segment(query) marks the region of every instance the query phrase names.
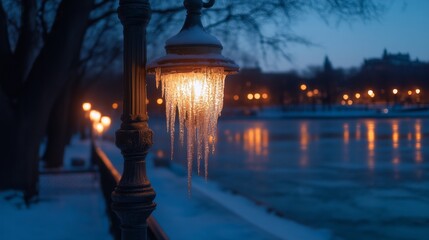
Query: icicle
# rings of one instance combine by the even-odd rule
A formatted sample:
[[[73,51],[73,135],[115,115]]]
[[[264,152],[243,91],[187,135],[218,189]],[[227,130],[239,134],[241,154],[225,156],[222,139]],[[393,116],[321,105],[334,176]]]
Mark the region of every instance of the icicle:
[[[183,145],[185,134],[187,139],[188,183],[189,191],[191,187],[192,165],[194,156],[196,153],[198,173],[200,173],[200,163],[204,158],[204,170],[206,179],[208,174],[208,158],[210,151],[213,154],[215,148],[217,121],[223,107],[224,87],[225,74],[223,68],[202,68],[196,71],[185,73],[166,73],[156,68],[156,80],[157,86],[162,85],[162,93],[165,99],[166,103],[167,130],[170,134],[171,140],[171,152],[173,158],[173,151],[175,128],[175,118],[178,113],[179,122],[179,138],[182,145]]]

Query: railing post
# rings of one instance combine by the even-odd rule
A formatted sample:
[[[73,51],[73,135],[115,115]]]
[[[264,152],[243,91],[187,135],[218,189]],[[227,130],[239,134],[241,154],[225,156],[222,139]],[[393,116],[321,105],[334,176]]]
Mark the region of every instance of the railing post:
[[[124,65],[123,82],[124,92],[122,122],[121,128],[116,133],[116,145],[121,149],[124,160],[124,168],[121,180],[112,194],[112,209],[118,216],[121,222],[122,240],[142,240],[147,239],[147,219],[155,208],[155,204],[153,201],[155,197],[155,193],[146,175],[146,157],[148,150],[152,144],[152,132],[149,128],[147,123],[148,117],[147,113],[146,100],[146,27],[150,18],[150,6],[148,0],[120,0],[118,14],[124,29]]]

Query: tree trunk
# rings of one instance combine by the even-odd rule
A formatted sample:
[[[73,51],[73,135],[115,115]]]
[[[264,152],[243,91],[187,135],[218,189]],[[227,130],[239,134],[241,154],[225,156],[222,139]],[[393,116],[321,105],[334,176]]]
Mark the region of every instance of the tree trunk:
[[[87,25],[88,18],[93,5],[94,0],[63,0],[58,8],[56,17],[51,31],[48,36],[44,45],[29,72],[25,85],[21,89],[16,107],[16,113],[12,122],[16,123],[16,127],[5,126],[11,129],[7,136],[3,137],[13,147],[13,154],[10,155],[10,159],[3,159],[0,163],[0,167],[1,171],[14,173],[4,182],[2,181],[3,188],[17,188],[23,190],[26,201],[37,194],[39,155],[39,148],[42,137],[43,138],[50,113],[57,97],[66,84],[76,52],[80,52],[80,48]],[[0,176],[1,180],[8,177]]]
[[[71,112],[72,110],[69,108],[70,104],[72,90],[71,85],[72,85],[70,80],[58,98],[54,105],[53,109],[50,115],[48,124],[47,129],[47,143],[45,152],[44,156],[45,164],[45,168],[58,168],[63,166],[65,148],[68,142],[68,129],[70,125],[69,123],[75,119],[70,118]]]

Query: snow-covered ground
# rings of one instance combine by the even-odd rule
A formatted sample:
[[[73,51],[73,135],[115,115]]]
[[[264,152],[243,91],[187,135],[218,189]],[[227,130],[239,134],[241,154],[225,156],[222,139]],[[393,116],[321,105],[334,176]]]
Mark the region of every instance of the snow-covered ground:
[[[168,235],[172,239],[189,239],[189,235],[194,239],[275,239],[304,240],[331,239],[332,237],[328,230],[316,230],[277,216],[270,213],[264,208],[241,196],[226,192],[213,182],[207,182],[199,177],[193,177],[193,183],[190,196],[188,195],[186,174],[181,174],[181,170],[173,171],[163,168],[154,168],[152,160],[152,156],[148,155],[148,175],[157,193],[156,201],[157,207],[153,214]],[[114,164],[122,171],[122,158],[117,148],[110,143],[103,142],[98,143]]]
[[[11,191],[0,192],[0,240],[70,240],[110,240],[112,237],[109,232],[109,224],[105,210],[106,208],[95,173],[81,173],[79,174],[43,175],[40,178],[40,197],[38,202],[32,203],[28,208],[24,203],[19,193]],[[71,151],[67,151],[70,156],[74,155]]]

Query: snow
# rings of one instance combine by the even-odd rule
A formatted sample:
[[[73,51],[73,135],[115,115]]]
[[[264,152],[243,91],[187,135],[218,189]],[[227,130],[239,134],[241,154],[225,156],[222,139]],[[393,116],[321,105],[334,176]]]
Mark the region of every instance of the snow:
[[[157,194],[156,199],[157,207],[153,214],[167,235],[172,239],[188,239],[190,235],[195,239],[272,239],[305,240],[331,239],[333,235],[327,230],[316,230],[275,215],[268,212],[266,208],[262,207],[243,197],[224,191],[215,182],[206,182],[202,177],[193,177],[192,195],[188,197],[186,174],[180,174],[184,169],[174,170],[154,167],[150,159],[147,163],[149,178]],[[115,165],[121,168],[123,162],[118,149],[110,143],[103,142],[99,144]],[[153,158],[150,153],[148,159]],[[179,168],[176,164],[173,168]]]
[[[26,240],[30,238],[34,240],[73,240],[77,239],[84,240],[107,240],[112,238],[109,232],[109,225],[105,210],[104,200],[101,194],[99,186],[94,174],[85,174],[41,175],[40,190],[40,198],[38,202],[32,204],[27,208],[23,202],[21,197],[18,193],[10,191],[6,192],[0,192],[0,239],[5,240]]]
[[[183,29],[176,35],[172,37],[166,41],[166,46],[183,45],[216,45],[221,46],[221,45],[220,41],[213,36],[204,31],[201,27],[197,26],[186,29]]]
[[[104,240],[113,239],[109,232],[109,225],[108,218],[106,214],[106,207],[97,178],[96,173],[70,173],[68,174],[52,174],[40,176],[40,195],[38,201],[31,204],[28,208],[23,201],[21,194],[13,191],[0,192],[0,240],[25,240],[29,239],[36,240]],[[73,168],[70,163],[72,158],[78,158],[89,159],[89,141],[80,142],[73,138],[73,144],[67,148],[65,155],[65,165],[64,170],[83,170]]]

